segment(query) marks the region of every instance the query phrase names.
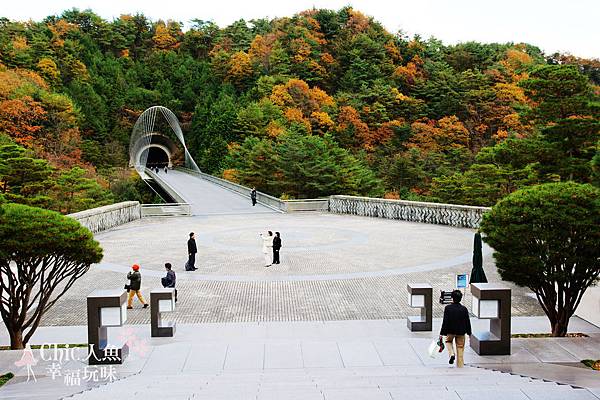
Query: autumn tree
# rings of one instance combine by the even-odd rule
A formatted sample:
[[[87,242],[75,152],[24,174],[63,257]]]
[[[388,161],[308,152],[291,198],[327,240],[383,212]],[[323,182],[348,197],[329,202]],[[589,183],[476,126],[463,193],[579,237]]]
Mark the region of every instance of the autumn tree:
[[[17,143],[30,146],[43,126],[42,124],[45,119],[46,113],[40,102],[36,101],[28,95],[18,99],[12,99],[0,100],[0,131],[4,132],[13,138]]]
[[[459,120],[456,116],[452,116],[442,118],[437,121],[426,120],[414,122],[411,126],[414,135],[411,137],[409,147],[415,147],[427,152],[441,153],[453,149],[467,149],[469,145],[469,132]]]

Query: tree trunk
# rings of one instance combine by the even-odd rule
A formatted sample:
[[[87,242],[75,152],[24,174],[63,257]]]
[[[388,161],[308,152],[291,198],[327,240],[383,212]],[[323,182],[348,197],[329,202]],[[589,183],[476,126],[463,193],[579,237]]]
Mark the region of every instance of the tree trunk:
[[[25,347],[23,341],[23,332],[20,330],[16,330],[18,331],[13,331],[9,332],[11,346],[11,350],[15,350],[24,349]]]
[[[567,317],[568,313],[564,312],[559,312],[558,318],[553,322],[551,323],[552,327],[552,336],[557,337],[563,337],[567,334],[568,330],[569,317]]]

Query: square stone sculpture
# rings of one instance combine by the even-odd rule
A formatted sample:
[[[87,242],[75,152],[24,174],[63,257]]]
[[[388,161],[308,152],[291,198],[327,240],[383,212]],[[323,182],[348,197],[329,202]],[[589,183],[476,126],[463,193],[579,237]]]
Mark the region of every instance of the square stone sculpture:
[[[420,316],[409,316],[407,319],[407,327],[412,331],[432,331],[432,305],[433,289],[431,285],[425,284],[408,284],[407,289],[409,297],[408,302],[411,307],[418,308],[420,309]]]
[[[471,337],[470,344],[474,351],[480,355],[510,355],[511,349],[511,292],[510,288],[505,287],[490,283],[475,283],[471,285],[471,291],[473,295],[473,314],[478,318],[489,319],[490,323],[490,327],[488,331],[478,332],[473,332]]]
[[[151,328],[151,337],[170,337],[174,336],[176,324],[173,322],[166,322],[162,321],[162,313],[171,312],[175,311],[175,288],[165,288],[161,289],[155,289],[151,291],[150,298]]]
[[[96,290],[87,296],[88,345],[91,354],[87,362],[91,365],[114,364],[122,364],[128,353],[128,347],[125,343],[120,347],[113,345],[109,348],[108,331],[108,327],[122,326],[127,317],[126,308],[126,303],[127,293],[121,289],[115,290]]]

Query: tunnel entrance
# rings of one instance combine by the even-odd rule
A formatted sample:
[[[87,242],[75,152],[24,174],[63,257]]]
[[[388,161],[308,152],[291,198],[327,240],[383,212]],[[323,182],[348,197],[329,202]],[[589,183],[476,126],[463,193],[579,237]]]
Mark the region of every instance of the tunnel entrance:
[[[146,157],[147,154],[147,159],[146,166],[150,168],[157,167],[162,169],[169,165],[169,156],[165,150],[159,147],[149,147],[142,152],[142,157]]]

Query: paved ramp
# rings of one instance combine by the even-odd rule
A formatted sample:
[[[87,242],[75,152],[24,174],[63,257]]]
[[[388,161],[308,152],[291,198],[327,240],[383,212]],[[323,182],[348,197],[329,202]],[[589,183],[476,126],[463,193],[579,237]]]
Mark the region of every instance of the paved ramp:
[[[163,170],[158,173],[157,183],[160,185],[166,184],[179,193],[191,206],[193,215],[239,214],[250,213],[275,213],[276,211],[260,204],[253,207],[250,198],[245,197],[201,178],[178,170],[170,170],[166,174]]]

